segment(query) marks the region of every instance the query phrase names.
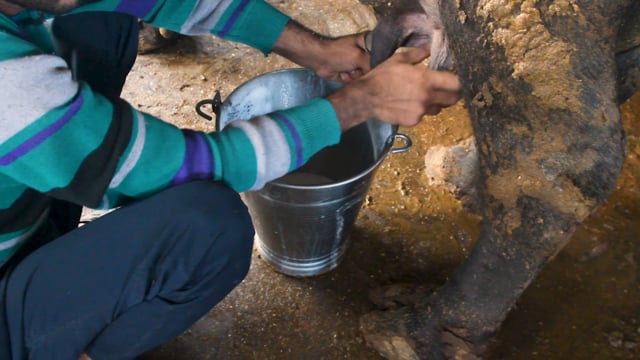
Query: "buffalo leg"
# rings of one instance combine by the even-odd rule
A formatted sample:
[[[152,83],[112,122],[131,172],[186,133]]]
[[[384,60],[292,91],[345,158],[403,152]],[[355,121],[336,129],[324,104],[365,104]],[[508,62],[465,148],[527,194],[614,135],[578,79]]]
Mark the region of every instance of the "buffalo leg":
[[[483,222],[480,236],[468,258],[445,285],[424,302],[386,315],[375,314],[363,317],[362,326],[368,339],[381,335],[391,339],[377,348],[388,357],[428,359],[451,358],[473,358],[482,354],[487,344],[520,296],[549,260],[564,247],[577,227],[599,205],[604,202],[615,185],[624,157],[624,139],[617,105],[615,45],[616,32],[629,1],[594,1],[544,2],[474,0],[470,1],[443,1],[441,11],[456,63],[456,69],[465,87],[464,98],[469,111],[478,150],[482,183],[480,188]]]

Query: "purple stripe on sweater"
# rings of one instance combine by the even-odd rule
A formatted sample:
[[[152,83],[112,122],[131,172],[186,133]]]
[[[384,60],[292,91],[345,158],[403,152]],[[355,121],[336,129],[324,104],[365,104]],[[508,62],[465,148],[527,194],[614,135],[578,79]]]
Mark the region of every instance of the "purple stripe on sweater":
[[[193,180],[213,180],[214,161],[213,156],[208,144],[204,139],[202,134],[188,129],[182,130],[185,139],[186,147],[183,163],[169,184],[173,186]]]
[[[234,10],[224,25],[222,29],[217,32],[217,35],[222,38],[226,37],[225,36],[231,28],[241,12],[242,12],[245,7],[249,2],[249,0],[242,0]]]
[[[273,113],[269,116],[271,116],[281,121],[286,128],[288,129],[291,136],[293,140],[295,148],[295,153],[296,157],[295,162],[295,167],[297,168],[303,165],[302,148],[302,142],[300,137],[296,129],[291,122],[284,114],[280,113]]]
[[[122,0],[117,6],[114,11],[127,13],[141,18],[145,17],[153,8],[158,0]]]
[[[57,120],[28,139],[0,158],[0,166],[5,166],[10,164],[33,149],[37,146],[42,143],[54,134],[66,124],[70,121],[72,117],[76,114],[81,107],[83,102],[82,94],[79,94],[75,100],[71,104],[65,113]]]

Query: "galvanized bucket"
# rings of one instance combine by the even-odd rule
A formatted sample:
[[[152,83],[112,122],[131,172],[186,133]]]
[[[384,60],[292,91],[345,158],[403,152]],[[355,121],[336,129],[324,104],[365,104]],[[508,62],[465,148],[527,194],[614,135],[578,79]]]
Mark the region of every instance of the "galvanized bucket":
[[[290,174],[270,182],[261,190],[242,193],[247,204],[257,233],[256,246],[259,253],[276,271],[298,277],[319,275],[335,268],[342,260],[348,247],[350,234],[377,168],[388,152],[395,153],[404,152],[410,148],[411,142],[407,135],[397,134],[397,127],[372,119],[351,129],[343,134],[339,144],[324,149],[310,159],[304,166]],[[211,100],[204,100],[198,104],[198,112],[202,114],[202,105],[212,104],[217,117],[217,128],[222,129],[232,120],[242,120],[302,104],[316,97],[325,96],[340,88],[341,84],[320,79],[307,69],[287,69],[268,73],[249,80],[236,89],[221,104],[219,94]],[[392,148],[395,138],[403,140],[403,147]]]

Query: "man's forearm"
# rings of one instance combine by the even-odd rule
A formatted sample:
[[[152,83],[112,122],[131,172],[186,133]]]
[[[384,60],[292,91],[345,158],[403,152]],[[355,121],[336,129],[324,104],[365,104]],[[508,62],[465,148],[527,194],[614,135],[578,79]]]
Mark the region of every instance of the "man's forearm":
[[[275,43],[272,49],[273,52],[286,58],[304,67],[313,68],[313,59],[321,55],[324,43],[329,39],[307,28],[293,20],[289,20],[284,29]]]

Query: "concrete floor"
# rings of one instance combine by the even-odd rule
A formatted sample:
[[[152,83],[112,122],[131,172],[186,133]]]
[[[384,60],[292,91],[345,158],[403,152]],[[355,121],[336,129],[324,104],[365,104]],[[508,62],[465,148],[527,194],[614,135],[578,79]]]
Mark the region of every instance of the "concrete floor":
[[[414,139],[414,147],[407,153],[388,156],[378,170],[368,198],[357,220],[346,257],[337,269],[321,276],[306,278],[294,278],[277,273],[254,251],[252,266],[247,278],[224,300],[177,339],[140,357],[145,360],[268,359],[376,359],[380,357],[364,342],[358,328],[359,317],[377,308],[368,296],[371,291],[385,285],[403,283],[439,285],[464,258],[477,235],[478,219],[462,210],[460,204],[443,189],[429,186],[424,171],[424,154],[428,147],[437,144],[450,145],[471,135],[463,106],[456,106],[412,129],[402,129]],[[640,213],[640,164],[640,131],[636,125],[640,111],[640,96],[636,97],[623,108],[629,133],[629,156],[620,185],[609,202],[576,234],[575,238],[531,286],[507,320],[499,336],[491,359],[640,359],[640,286],[638,262],[640,258],[640,228],[637,223]],[[213,125],[197,117],[193,107],[198,100],[209,97],[218,89],[225,97],[239,84],[260,73],[293,65],[276,56],[265,57],[252,49],[207,37],[182,39],[177,45],[156,54],[140,56],[129,78],[124,97],[140,109],[161,117],[179,126],[212,131]],[[335,35],[363,30],[371,26],[373,20],[368,8],[353,0],[331,1],[295,1],[281,0],[273,3],[316,30]]]

